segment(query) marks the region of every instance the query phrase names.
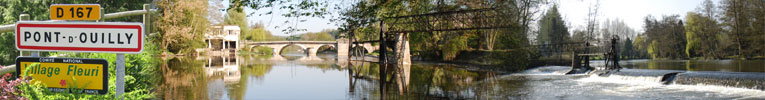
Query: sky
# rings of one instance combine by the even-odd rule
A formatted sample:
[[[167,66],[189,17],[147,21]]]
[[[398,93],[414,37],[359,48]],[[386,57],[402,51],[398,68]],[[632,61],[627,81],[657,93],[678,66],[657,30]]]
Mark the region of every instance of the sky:
[[[652,15],[656,18],[666,15],[680,15],[681,20],[688,11],[694,11],[704,0],[600,0],[600,5],[598,19],[601,22],[607,19],[621,19],[630,27],[637,30],[636,31],[641,32],[644,18],[648,15]],[[287,18],[280,15],[287,10],[280,10],[274,7],[273,12],[274,14],[261,16],[255,15],[248,17],[249,23],[261,22],[265,24],[265,28],[270,31],[273,35],[284,36],[293,35],[308,32],[318,32],[325,29],[337,29],[338,25],[334,22],[330,22],[330,18],[333,16],[338,16],[337,11],[330,9],[331,14],[324,18],[301,18],[301,20],[307,20],[304,22],[285,24],[284,21],[289,20],[294,20],[294,18]],[[557,2],[561,14],[564,19],[570,26],[571,30],[584,27],[586,24],[586,20],[588,12],[588,8],[592,5],[594,5],[597,0],[552,0],[553,2]],[[296,26],[301,29],[306,29],[307,31],[286,34],[282,31],[285,27]],[[331,5],[337,4],[348,5],[355,0],[328,0]],[[245,13],[249,13],[253,12],[258,13],[263,13],[269,9],[254,10],[250,8],[245,9]],[[227,0],[222,1],[226,7],[229,5],[229,1]],[[719,0],[711,0],[718,6]],[[549,6],[545,6],[544,9],[550,8]]]
[[[665,15],[680,15],[680,19],[684,19],[686,13],[690,11],[695,11],[696,9],[704,0],[600,0],[600,4],[598,20],[601,22],[607,19],[621,19],[632,28],[639,32],[642,32],[644,23],[643,21],[646,16],[650,14],[651,15],[658,19]],[[595,4],[596,0],[558,0],[559,4],[559,9],[566,22],[572,24],[570,29],[581,28],[585,26],[589,7]],[[718,6],[719,0],[711,0]]]
[[[267,15],[256,15],[258,14],[262,14],[268,11],[272,10],[271,8],[256,10],[250,8],[246,8],[244,13],[248,14],[254,12],[256,13],[248,18],[249,23],[255,23],[260,22],[264,23],[266,30],[270,31],[272,35],[281,36],[286,36],[300,34],[308,32],[319,32],[325,29],[337,29],[338,25],[334,22],[330,22],[330,18],[334,16],[338,16],[337,11],[329,8],[328,9],[331,13],[331,15],[328,15],[323,18],[310,17],[300,18],[300,20],[306,20],[305,22],[291,23],[285,24],[285,21],[290,20],[294,22],[295,18],[287,18],[280,15],[289,11],[285,10],[280,10],[277,8],[273,8],[273,10],[273,14]],[[302,31],[288,34],[282,31],[284,28],[291,26],[296,26],[300,29],[306,29],[306,31]],[[353,0],[328,0],[331,5],[339,3],[343,3],[348,4],[347,2],[351,2]],[[223,6],[228,7],[230,0],[223,0]]]

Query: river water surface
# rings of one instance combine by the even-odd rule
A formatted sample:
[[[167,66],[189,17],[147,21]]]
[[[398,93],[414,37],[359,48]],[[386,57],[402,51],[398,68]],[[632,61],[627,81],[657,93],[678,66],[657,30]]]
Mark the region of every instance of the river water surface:
[[[540,100],[563,99],[585,100],[600,99],[620,100],[629,99],[765,99],[765,92],[760,90],[704,85],[664,85],[651,79],[632,77],[621,77],[617,76],[605,77],[582,75],[562,75],[571,68],[559,66],[545,66],[518,73],[499,73],[483,71],[466,70],[463,66],[447,64],[429,63],[415,63],[411,65],[409,84],[406,89],[400,89],[396,82],[379,83],[379,66],[375,63],[363,62],[340,63],[334,57],[326,55],[319,57],[308,57],[299,55],[292,55],[264,57],[263,56],[193,57],[167,58],[160,68],[162,80],[158,93],[162,98],[171,99],[197,100],[201,99],[220,100],[250,100],[254,99],[273,100],[308,100],[379,99],[383,93],[387,99],[482,99],[533,99]],[[694,62],[668,61],[633,60],[623,63],[624,67],[642,69],[667,69],[717,71],[765,72],[762,61],[741,62],[735,61],[716,61],[711,64]],[[386,87],[385,92],[380,92],[380,84]]]

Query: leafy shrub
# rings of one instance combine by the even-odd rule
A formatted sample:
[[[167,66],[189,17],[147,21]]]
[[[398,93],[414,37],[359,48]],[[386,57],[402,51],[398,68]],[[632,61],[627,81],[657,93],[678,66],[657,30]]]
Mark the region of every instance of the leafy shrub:
[[[9,73],[7,73],[0,77],[0,99],[5,100],[24,100],[28,99],[23,97],[17,94],[21,93],[21,91],[15,87],[24,83],[28,83],[28,80],[24,80],[23,78],[11,79],[12,77],[13,76]],[[1,69],[4,66],[0,66]]]

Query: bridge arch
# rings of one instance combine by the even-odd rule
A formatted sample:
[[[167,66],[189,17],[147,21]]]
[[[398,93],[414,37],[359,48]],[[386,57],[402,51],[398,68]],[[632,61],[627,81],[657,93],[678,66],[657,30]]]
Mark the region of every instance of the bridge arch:
[[[278,49],[274,49],[274,53],[278,55],[282,54],[281,53],[286,47],[291,46],[296,46],[300,47],[300,50],[305,50],[303,51],[310,49],[304,45],[300,44],[295,44],[289,43],[291,44],[283,44],[278,47]]]
[[[317,51],[318,54],[318,50],[326,47],[327,48],[332,48],[336,50],[337,48],[336,44],[324,44],[320,45],[315,47],[315,48]]]

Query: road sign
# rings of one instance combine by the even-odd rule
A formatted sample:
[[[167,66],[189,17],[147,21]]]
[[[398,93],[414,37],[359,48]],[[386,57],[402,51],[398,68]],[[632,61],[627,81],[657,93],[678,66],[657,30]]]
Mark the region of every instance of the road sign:
[[[66,88],[77,88],[84,89],[84,93],[94,93],[105,94],[108,90],[108,62],[103,59],[93,59],[71,58],[55,58],[33,57],[18,57],[16,60],[16,71],[20,74],[25,74],[31,77],[34,82],[40,82],[46,85],[50,90],[60,92],[69,90]]]
[[[100,5],[98,4],[55,4],[50,6],[50,16],[51,20],[98,20],[101,18]]]
[[[143,33],[143,23],[129,23],[107,22],[41,22],[21,21],[16,24],[16,46],[18,50],[39,51],[62,51],[85,52],[102,52],[125,53],[138,53],[142,51],[144,38]]]

